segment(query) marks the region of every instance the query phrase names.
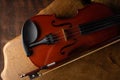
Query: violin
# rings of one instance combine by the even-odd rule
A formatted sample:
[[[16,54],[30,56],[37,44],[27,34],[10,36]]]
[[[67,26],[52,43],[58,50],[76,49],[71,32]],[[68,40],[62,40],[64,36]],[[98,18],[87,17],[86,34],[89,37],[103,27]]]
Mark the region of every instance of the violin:
[[[71,52],[77,48],[79,49],[83,48],[88,49],[92,47],[96,46],[113,38],[119,35],[119,29],[120,31],[119,25],[120,19],[120,15],[115,15],[112,11],[111,9],[104,5],[99,3],[91,3],[82,9],[78,10],[78,14],[71,18],[67,18],[63,19],[64,18],[58,18],[54,15],[40,15],[34,16],[27,20],[24,25],[22,31],[22,41],[24,49],[26,54],[29,58],[33,64],[40,68],[44,68],[49,67],[56,64],[57,63],[66,59],[69,57]],[[76,54],[74,53],[73,53],[74,55]]]

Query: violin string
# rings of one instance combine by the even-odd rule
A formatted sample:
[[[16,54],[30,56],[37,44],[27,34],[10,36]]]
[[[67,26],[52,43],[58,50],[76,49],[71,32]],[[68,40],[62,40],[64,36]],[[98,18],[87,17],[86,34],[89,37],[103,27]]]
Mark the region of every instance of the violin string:
[[[73,31],[71,32],[67,35],[66,36],[68,37],[72,35],[76,36],[74,35],[77,34],[75,35],[81,34],[83,33],[80,33],[80,30],[78,31]],[[55,33],[53,34],[58,36],[59,34],[59,38],[64,38],[64,36],[62,32],[61,30],[62,35],[57,33]],[[91,31],[95,29],[93,27],[91,30],[88,29],[81,32],[87,31]],[[96,29],[97,29],[97,28],[96,27]],[[60,31],[59,32],[60,34]]]
[[[66,37],[70,37],[75,36],[79,34],[80,35],[81,34],[80,31],[72,31],[72,33],[70,33],[67,35],[66,36]],[[58,36],[59,38],[60,39],[64,39],[65,38],[63,33],[62,35],[56,34],[54,32],[54,35],[60,35]]]
[[[69,30],[67,31],[71,30],[75,30],[74,29],[78,30],[79,29],[80,30],[79,26],[75,27],[74,27],[67,29],[62,28],[60,29],[61,31],[58,31],[54,33],[57,34],[61,33],[62,30],[62,29],[65,30]]]
[[[82,24],[80,25],[80,23],[78,27],[73,27],[66,30],[68,30],[79,29],[80,31],[80,26],[85,25],[88,25],[86,24]],[[119,17],[118,19],[119,15],[116,15],[114,18],[114,16],[110,17],[111,21],[109,21],[109,23],[114,21],[111,19],[117,19],[115,20],[119,19]],[[88,28],[88,29],[84,27],[82,28],[86,31],[89,31],[94,30],[94,27]],[[94,25],[99,26],[104,26],[104,24],[100,24],[96,22],[97,23],[95,23],[91,25],[88,26],[96,26]],[[105,19],[108,19],[106,18],[102,20],[104,21],[102,22],[105,22]],[[60,31],[58,32],[56,33],[58,33],[62,32]],[[100,19],[100,21],[101,21],[101,20]]]
[[[75,37],[78,36],[79,33],[79,37],[81,35],[80,31],[73,31],[73,32],[67,35],[67,38],[71,37]],[[59,36],[58,40],[65,39],[64,35],[59,35]],[[55,33],[55,35],[56,35],[56,34]]]
[[[76,27],[67,29],[62,28],[58,30],[60,31],[54,32],[54,34],[57,34],[62,33],[62,29],[65,30],[69,30],[67,31],[72,30],[78,30],[79,28],[80,27]]]
[[[75,31],[73,30],[69,32],[69,35],[74,34],[74,33],[79,32],[80,33],[80,31],[76,30]],[[61,31],[61,34],[58,34],[58,33],[54,33],[54,35],[59,35],[59,36],[63,36],[63,32]],[[60,31],[59,32],[60,32]],[[62,34],[62,35],[61,35]]]
[[[59,37],[64,37],[62,30],[54,33],[52,34],[54,35],[59,35]],[[66,36],[78,33],[80,34],[81,31],[79,29],[79,32],[77,28],[76,31],[74,31],[68,32],[70,33]],[[68,28],[67,30],[69,30]],[[61,36],[61,34],[62,34],[62,35]]]
[[[62,41],[64,37],[62,38],[63,37],[55,39],[58,41]],[[75,35],[77,36],[73,36],[72,39],[77,38],[81,37],[79,36],[81,35]],[[120,36],[116,36],[119,38]],[[65,42],[65,39],[64,40]]]
[[[85,25],[87,25],[83,23],[83,24],[80,25],[80,23],[77,27],[73,27],[68,29],[61,28],[61,29],[68,30],[79,29],[80,31],[80,26]],[[88,26],[95,26],[93,25],[97,24],[99,23],[94,23],[94,24]],[[59,31],[55,33],[60,33],[62,31]],[[88,30],[92,28],[92,27],[90,28],[84,30]],[[84,28],[84,27],[83,26],[83,28]],[[93,28],[94,28],[95,27],[93,27]]]
[[[99,29],[101,26],[104,26],[103,22],[102,24],[101,23],[97,23],[97,22],[95,23],[94,24],[92,23],[91,25],[87,25],[87,24],[81,24],[81,25],[78,25],[78,27],[72,27],[73,28],[65,29],[66,30],[69,31],[69,30],[72,30],[72,33],[71,32],[68,35],[66,35],[67,39],[68,37],[76,37],[77,36],[77,34],[80,34],[81,33],[82,34],[81,32],[85,33],[84,32],[88,32],[89,33],[90,31],[94,31],[95,29]],[[62,30],[54,33],[54,35],[59,35],[59,38],[57,38],[57,40],[61,40],[61,39],[64,39],[65,37],[64,34],[61,35],[59,35],[59,33],[62,33]],[[85,25],[87,25],[87,26],[99,26],[99,27],[90,27],[90,28],[84,27]],[[115,17],[113,17],[111,19],[113,19],[114,20],[114,18],[116,19]],[[113,24],[112,20],[108,22],[112,22],[112,24]],[[79,31],[73,31],[73,30],[79,30]],[[104,18],[103,20],[105,20]],[[82,31],[80,31],[82,29]],[[105,21],[102,21],[105,22]],[[101,20],[100,20],[101,21]],[[89,23],[88,23],[89,24]],[[81,26],[81,27],[80,27]],[[82,26],[83,26],[83,27]],[[61,28],[62,29],[62,28]],[[89,32],[88,31],[89,31]]]
[[[72,37],[81,36],[79,35],[75,35],[79,33],[80,35],[80,32],[75,32],[67,36],[67,38]],[[65,37],[63,36],[55,39],[53,39],[57,41],[60,40],[65,39]]]
[[[95,29],[99,29],[101,27],[96,27],[98,28],[94,27],[92,28],[81,31],[83,32],[87,32],[90,31],[88,32],[95,30]],[[77,35],[79,33],[80,35],[80,30],[78,31],[74,31],[76,32],[71,33],[68,35],[67,36],[75,34]],[[104,26],[104,24],[100,24],[102,25],[97,25],[100,26]],[[63,34],[62,37],[64,38]],[[75,27],[75,29],[76,29],[76,28]],[[77,30],[78,30],[78,29],[77,28]]]
[[[80,31],[76,31],[78,32],[74,32],[66,36],[68,37],[66,38],[71,37],[75,37],[79,34],[80,36]],[[64,39],[65,37],[63,35],[58,38],[60,39]]]
[[[62,38],[56,38],[55,41],[60,41],[65,40],[64,37],[60,37]],[[73,37],[76,38],[81,35],[77,35]]]

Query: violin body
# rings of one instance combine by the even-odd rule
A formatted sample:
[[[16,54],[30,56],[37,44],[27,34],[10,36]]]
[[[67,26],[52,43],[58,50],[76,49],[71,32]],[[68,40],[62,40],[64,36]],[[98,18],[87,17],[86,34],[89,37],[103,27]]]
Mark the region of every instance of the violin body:
[[[117,36],[119,31],[118,26],[112,26],[101,30],[95,31],[88,33],[82,33],[81,31],[81,27],[78,26],[94,21],[98,20],[111,16],[115,15],[114,14],[109,8],[101,4],[95,3],[93,3],[88,5],[85,8],[78,10],[78,14],[72,18],[62,19],[63,18],[58,18],[54,15],[38,15],[31,18],[29,19],[33,22],[34,22],[37,28],[38,34],[36,40],[35,40],[27,45],[31,46],[27,48],[32,51],[32,53],[29,57],[29,58],[32,62],[34,64],[38,67],[42,67],[52,63],[56,63],[65,59],[68,57],[69,57],[70,52],[76,49],[76,48],[83,49],[83,48],[86,49],[96,46],[104,42],[109,40],[114,37]],[[45,43],[46,37],[48,37],[51,41],[49,42],[51,43]],[[33,43],[41,41],[41,43],[36,45],[33,44]],[[23,44],[26,43],[23,38]],[[82,28],[84,29],[84,25]],[[52,36],[52,40],[51,40],[51,36]],[[73,54],[75,54],[74,52]],[[32,44],[34,45],[31,45]]]

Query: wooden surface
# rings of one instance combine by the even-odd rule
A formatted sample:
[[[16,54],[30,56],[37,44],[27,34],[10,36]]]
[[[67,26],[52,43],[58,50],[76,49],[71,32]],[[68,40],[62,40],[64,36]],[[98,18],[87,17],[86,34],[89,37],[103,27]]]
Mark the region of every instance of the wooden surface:
[[[64,80],[62,79],[67,80],[120,80],[120,54],[119,56],[120,50],[119,51],[120,46],[120,42],[119,44],[116,44],[102,50],[96,53],[81,59],[70,64],[64,67],[60,68],[57,70],[53,71],[46,75],[42,77],[45,80]]]
[[[20,30],[25,20],[34,15],[38,13],[37,12],[49,4],[52,0],[28,0],[30,1],[18,0],[17,1],[15,0],[11,1],[7,0],[0,0],[0,11],[1,9],[0,16],[1,14],[0,19],[0,36],[2,39],[0,42],[0,72],[2,71],[3,67],[3,55],[2,53],[3,45],[10,40],[16,36],[18,36],[20,34]],[[94,55],[93,54],[93,58],[87,58],[86,56],[85,61],[85,63],[96,65],[100,66],[102,69],[106,69],[105,74],[107,77],[106,79],[111,80],[109,79],[113,80],[116,79],[116,80],[118,79],[119,80],[120,78],[118,75],[120,74],[119,71],[120,71],[119,68],[120,63],[119,58],[120,60],[118,53],[120,53],[119,50],[120,44],[115,44],[114,46],[106,49],[100,52],[99,57],[97,53]],[[52,80],[57,80],[53,77],[55,76],[51,76],[56,72],[51,73],[53,74],[48,74],[54,79]],[[100,80],[105,76],[101,73],[97,73],[97,74],[102,75],[100,79]],[[94,70],[92,72],[92,66],[87,69],[87,70],[90,69],[92,73]],[[70,68],[72,68],[72,66],[70,66],[68,67],[67,68],[69,72]],[[118,5],[116,9],[120,10],[119,9],[120,7]],[[96,61],[96,57],[99,58],[101,56],[101,58],[97,60]],[[63,75],[67,74],[67,72],[63,74],[61,72],[61,75]],[[110,74],[109,73],[109,72],[111,73],[113,71],[114,74]],[[103,60],[105,59],[108,58],[106,59],[110,61],[107,61]],[[119,0],[118,0],[117,4],[120,3]],[[104,65],[104,63],[107,63],[105,62],[109,62],[108,63]],[[102,56],[104,54],[106,54],[106,56]],[[94,74],[90,74],[93,76],[94,78]],[[110,57],[110,59],[107,56],[109,55]],[[84,67],[83,65],[83,69],[85,69]],[[112,77],[108,77],[110,75]],[[64,69],[65,71],[66,69],[66,68]],[[81,67],[80,71],[82,69]],[[98,70],[95,68],[94,68],[94,69]],[[72,76],[75,77],[75,75]],[[43,13],[45,12],[44,10]],[[109,65],[112,64],[111,66]],[[120,11],[116,11],[118,12]],[[82,65],[81,63],[80,65]],[[86,66],[88,66],[87,64]],[[101,72],[101,70],[99,71]],[[107,70],[107,74],[106,72]],[[58,75],[57,73],[56,75]],[[83,62],[84,64],[84,61]],[[98,63],[99,62],[101,63]],[[83,72],[84,74],[84,71]],[[84,77],[85,79],[85,76]],[[47,77],[46,78],[47,80]]]
[[[21,38],[20,36],[18,37],[13,40],[8,42],[4,48],[3,52],[4,50],[4,58],[5,60],[4,64],[5,64],[3,73],[2,74],[3,80],[10,80],[8,79],[13,80],[18,80],[20,79],[20,75],[30,71],[33,70],[37,69],[37,67],[35,67],[29,59],[24,52],[21,42]],[[17,47],[14,46],[18,45],[17,46]],[[12,75],[11,73],[12,71]]]
[[[120,79],[120,53],[119,47],[120,49],[120,42],[113,45],[103,49],[95,53],[93,53],[90,55],[80,59],[69,64],[52,71],[45,73],[44,72],[42,77],[39,77],[34,80],[36,80],[71,80],[80,80],[78,79],[85,80],[115,80]],[[5,45],[4,50],[5,65],[4,70],[2,73],[2,76],[3,80],[29,80],[29,78],[28,77],[20,78],[20,75],[36,69],[37,69],[26,56],[26,54],[24,52],[21,41],[21,37],[20,36],[10,41]],[[120,41],[120,38],[119,40],[116,42]],[[11,73],[12,71],[12,75]]]
[[[1,14],[0,19],[0,39],[1,37],[0,44],[0,72],[1,72],[4,66],[3,51],[3,47],[5,44],[6,43],[10,40],[14,38],[19,35],[20,35],[21,28],[26,19],[27,19],[32,16],[38,13],[39,11],[40,10],[44,8],[50,3],[52,3],[50,2],[54,0],[11,0],[13,1],[7,0],[0,0],[0,16]]]

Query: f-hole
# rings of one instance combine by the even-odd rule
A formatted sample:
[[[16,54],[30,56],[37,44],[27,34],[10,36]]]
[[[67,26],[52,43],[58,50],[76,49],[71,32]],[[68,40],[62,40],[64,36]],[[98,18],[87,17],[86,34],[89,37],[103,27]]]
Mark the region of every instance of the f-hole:
[[[59,27],[66,26],[67,25],[70,29],[72,26],[73,25],[69,22],[65,22],[60,24],[57,24],[57,23],[54,19],[51,23],[52,26],[55,27]],[[73,42],[67,45],[63,46],[60,50],[60,54],[63,55],[66,53],[65,50],[65,49],[70,47],[74,45],[77,41],[76,39],[72,39],[73,41]]]
[[[66,45],[60,49],[60,52],[63,56],[66,52],[65,51],[65,49],[70,47],[74,45],[75,43],[76,45],[77,39],[73,39],[73,42],[67,45]]]
[[[72,24],[68,22],[63,23],[59,24],[57,24],[57,23],[54,19],[51,23],[52,26],[55,27],[59,27],[67,25],[70,27],[72,27]]]

